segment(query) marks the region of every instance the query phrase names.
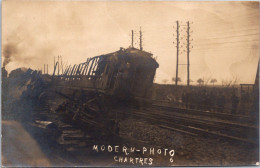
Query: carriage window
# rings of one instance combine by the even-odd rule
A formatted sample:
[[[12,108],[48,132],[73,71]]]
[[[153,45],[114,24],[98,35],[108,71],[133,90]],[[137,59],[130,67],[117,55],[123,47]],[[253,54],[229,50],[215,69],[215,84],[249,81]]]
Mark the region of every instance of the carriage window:
[[[86,69],[86,74],[84,74],[88,76],[88,79],[95,79],[99,78],[103,75],[106,63],[105,59],[102,57],[96,57],[92,59],[91,59],[88,64],[87,71]]]

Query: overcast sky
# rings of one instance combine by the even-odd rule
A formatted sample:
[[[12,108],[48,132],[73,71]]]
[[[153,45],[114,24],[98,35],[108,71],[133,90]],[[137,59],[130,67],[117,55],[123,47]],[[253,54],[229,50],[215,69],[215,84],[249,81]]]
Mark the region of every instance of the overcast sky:
[[[191,25],[192,48],[190,54],[190,75],[192,80],[195,81],[199,78],[209,79],[210,78],[217,78],[219,85],[223,81],[238,79],[239,83],[253,83],[255,79],[259,55],[259,2],[128,2],[121,2],[53,1],[39,1],[3,0],[2,5],[2,56],[10,56],[10,60],[6,60],[6,67],[9,71],[19,67],[29,67],[33,69],[43,68],[43,64],[49,64],[49,73],[53,70],[53,56],[62,55],[64,61],[72,64],[84,62],[87,58],[115,51],[122,47],[126,48],[130,46],[131,32],[132,28],[136,31],[135,38],[135,47],[139,47],[138,32],[141,25],[143,32],[143,36],[144,50],[151,52],[156,56],[160,67],[157,70],[155,82],[160,83],[165,79],[168,79],[168,83],[172,83],[171,78],[175,77],[176,67],[176,48],[174,43],[176,36],[176,20],[181,21],[181,37],[186,38],[186,21],[194,22]],[[185,83],[187,74],[185,65],[180,65],[179,74],[184,85]],[[181,64],[186,64],[186,53],[182,52],[179,59]],[[183,44],[181,51],[184,50],[185,44]]]

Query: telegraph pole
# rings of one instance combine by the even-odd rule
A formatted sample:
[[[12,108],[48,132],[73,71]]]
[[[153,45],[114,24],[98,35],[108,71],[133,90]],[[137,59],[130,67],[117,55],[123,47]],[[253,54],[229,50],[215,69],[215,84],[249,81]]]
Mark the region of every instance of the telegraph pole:
[[[42,74],[45,74],[45,63],[44,66],[44,73]]]
[[[47,65],[47,75],[48,73],[48,63]]]
[[[190,84],[190,71],[189,67],[190,65],[189,60],[190,46],[190,29],[189,20],[187,23],[187,86],[191,85]]]
[[[59,64],[59,60],[60,56],[58,56],[58,76],[59,74],[60,68]]]
[[[61,69],[63,75],[63,67],[62,56],[60,56],[61,60]]]
[[[132,29],[132,48],[134,48],[134,43],[133,45],[134,41],[134,31]]]
[[[176,21],[177,25],[176,32],[176,46],[177,50],[176,59],[177,57],[176,64],[176,75],[175,84],[177,87],[178,83],[178,69],[179,65],[187,65],[187,86],[190,86],[190,53],[191,48],[193,48],[193,45],[192,47],[190,42],[194,39],[191,39],[191,35],[192,31],[190,31],[190,24],[193,24],[189,22],[191,21],[187,21],[187,25],[180,25],[179,21]],[[186,38],[186,40],[185,40],[187,44],[184,45],[187,45],[185,50],[184,48],[181,53],[180,50],[182,48],[182,44],[180,47],[180,43],[183,43],[185,41],[182,41],[183,37],[180,38],[180,26],[185,26],[185,29],[187,29],[187,34],[185,34]],[[179,64],[179,55],[183,53],[182,52],[185,52],[185,54],[187,50],[187,64]],[[175,43],[174,41],[173,43]]]
[[[143,50],[142,43],[142,35],[141,26],[140,28],[140,50]]]
[[[54,71],[55,69],[55,62],[56,64],[55,59],[55,55],[54,58]],[[55,74],[54,73],[54,75],[55,75]]]
[[[176,21],[177,27],[176,31],[177,35],[176,33],[176,38],[177,46],[176,44],[177,51],[176,55],[177,53],[176,67],[176,75],[175,84],[177,87],[178,83],[178,69],[179,61],[178,63],[179,59],[179,23],[180,22]]]

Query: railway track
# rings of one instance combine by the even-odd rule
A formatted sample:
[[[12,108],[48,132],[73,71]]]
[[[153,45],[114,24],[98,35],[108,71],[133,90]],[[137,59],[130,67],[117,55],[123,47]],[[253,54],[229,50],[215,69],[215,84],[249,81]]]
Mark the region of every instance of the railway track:
[[[175,108],[166,111],[158,110],[153,110],[151,111],[161,115],[162,115],[166,117],[177,118],[184,118],[187,120],[196,121],[199,123],[201,123],[208,127],[211,127],[223,129],[230,129],[233,131],[242,131],[238,133],[240,134],[246,132],[256,131],[257,127],[254,125],[248,122],[246,123],[238,122],[236,119],[235,122],[229,118],[227,118],[224,120],[220,120],[215,118],[214,115],[210,117],[209,117],[202,115],[198,115],[200,114],[193,115],[189,114],[190,111],[193,111],[191,110],[186,110],[188,111],[188,114],[184,112],[184,109],[181,109],[181,112],[175,109]],[[150,109],[145,109],[146,111],[150,111],[152,110]],[[240,119],[240,116],[234,116],[234,115],[231,117],[239,117]],[[204,113],[208,113],[210,112],[206,112]],[[173,115],[172,117],[170,116]]]
[[[247,123],[252,123],[256,120],[253,117],[245,115],[236,115],[228,113],[215,112],[195,109],[180,108],[174,107],[168,104],[163,104],[165,105],[159,104],[153,104],[151,108],[148,109],[162,110],[169,111],[173,111],[177,113],[185,113],[185,114],[201,116],[210,118],[224,120],[228,121],[232,121],[242,123],[249,124]]]
[[[226,139],[245,142],[251,144],[257,143],[256,139],[257,135],[258,129],[257,127],[251,124],[243,122],[239,122],[239,120],[234,120],[237,122],[231,122],[230,118],[225,120],[221,120],[217,117],[214,117],[214,114],[210,117],[206,117],[209,115],[209,112],[205,112],[201,111],[198,115],[197,110],[189,110],[185,111],[185,109],[173,108],[155,105],[153,105],[145,109],[139,110],[135,108],[130,108],[127,112],[122,110],[117,110],[117,113],[130,116],[137,118],[146,120],[150,122],[163,128],[176,131],[195,136],[208,136],[216,138]],[[232,118],[240,119],[242,116],[234,116],[233,114]],[[205,118],[203,114],[207,114]],[[215,115],[216,116],[220,114]]]
[[[185,109],[159,105],[151,105],[151,106],[141,110],[133,107],[126,107],[119,109],[113,109],[118,115],[118,117],[132,117],[136,119],[142,119],[147,121],[164,129],[175,131],[193,136],[212,137],[212,138],[225,139],[241,142],[245,142],[249,144],[253,144],[257,143],[256,138],[257,127],[251,124],[251,125],[245,122],[240,122],[241,116],[231,116],[231,118],[220,119],[219,114],[214,114],[208,118],[210,112],[200,111],[197,113],[198,110],[185,110]],[[61,117],[50,108],[51,105],[39,108],[35,108],[33,116],[34,121],[39,120],[46,120],[55,123],[61,131],[61,138],[57,142],[58,146],[64,151],[71,153],[86,151],[91,151],[89,144],[94,144],[98,142],[104,142],[104,140],[98,138],[102,136],[97,136],[86,133],[84,129],[67,122],[62,121]],[[118,135],[114,135],[119,141],[133,145],[135,144],[146,143],[144,142],[139,142],[132,137],[119,137]],[[236,118],[233,122],[228,121],[232,118]],[[65,160],[69,160],[69,158]]]

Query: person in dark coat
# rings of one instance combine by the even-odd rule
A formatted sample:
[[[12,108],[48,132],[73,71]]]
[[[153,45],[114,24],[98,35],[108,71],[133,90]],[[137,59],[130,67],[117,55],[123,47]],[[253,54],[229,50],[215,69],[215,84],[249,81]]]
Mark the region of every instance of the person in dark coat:
[[[226,103],[226,99],[223,93],[221,91],[217,97],[217,103],[218,111],[220,112],[224,112],[224,108]]]
[[[235,92],[234,91],[231,97],[231,101],[232,105],[231,109],[231,113],[234,114],[237,112],[238,102],[239,104],[239,99]]]
[[[187,95],[184,91],[182,94],[182,101],[183,107],[184,105],[187,109],[187,100],[186,99]]]
[[[208,92],[209,91],[206,91],[203,98],[204,108],[204,110],[209,111],[210,111],[210,97],[208,96],[210,96]]]

